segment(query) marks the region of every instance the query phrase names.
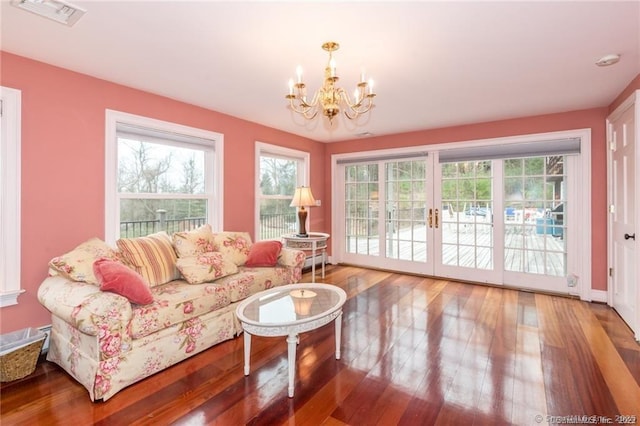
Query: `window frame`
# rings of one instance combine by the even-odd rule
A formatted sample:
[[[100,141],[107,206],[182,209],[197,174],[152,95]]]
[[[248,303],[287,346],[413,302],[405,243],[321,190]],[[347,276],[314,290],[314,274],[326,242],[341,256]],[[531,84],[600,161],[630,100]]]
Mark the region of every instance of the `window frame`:
[[[21,286],[21,90],[0,86],[0,114],[1,118],[0,169],[1,176],[0,183],[0,308],[18,304],[18,296],[25,291]]]
[[[118,124],[134,126],[183,136],[187,138],[194,138],[194,144],[203,144],[202,140],[211,141],[213,151],[211,160],[206,162],[204,179],[213,183],[210,191],[198,196],[207,199],[207,222],[216,231],[222,231],[224,204],[224,171],[223,167],[224,151],[224,134],[156,119],[136,115],[107,109],[105,124],[105,241],[113,245],[119,236],[120,224],[120,195],[117,189],[118,167]],[[177,141],[174,146],[184,146],[184,142]],[[174,198],[173,196],[178,194],[166,194],[166,198]]]
[[[297,162],[296,181],[296,186],[310,186],[310,153],[303,151],[257,141],[255,145],[255,221],[254,225],[255,235],[254,237],[255,241],[260,241],[261,230],[260,227],[260,212],[261,200],[266,199],[284,199],[284,196],[273,196],[263,197],[260,184],[261,174],[261,156],[267,156],[293,160]],[[309,208],[309,214],[307,221],[311,215]],[[292,199],[294,194],[287,198]]]

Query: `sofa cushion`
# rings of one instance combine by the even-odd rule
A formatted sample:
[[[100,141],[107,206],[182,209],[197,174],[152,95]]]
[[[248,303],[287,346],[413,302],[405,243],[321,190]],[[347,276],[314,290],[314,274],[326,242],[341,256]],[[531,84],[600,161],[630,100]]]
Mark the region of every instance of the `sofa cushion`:
[[[214,251],[218,251],[222,253],[226,259],[230,260],[239,266],[245,263],[249,253],[249,249],[252,244],[250,235],[246,232],[222,232],[214,234]]]
[[[98,281],[93,270],[93,263],[100,258],[117,259],[117,254],[115,250],[109,246],[103,241],[97,238],[92,238],[87,241],[79,245],[72,250],[62,256],[54,257],[49,263],[50,267],[66,278],[75,281],[83,281],[91,284],[98,285]]]
[[[228,291],[215,283],[208,283],[192,285],[182,280],[177,280],[169,283],[151,288],[154,299],[153,303],[145,306],[133,305],[133,317],[130,323],[130,335],[135,339],[141,338],[157,331],[227,306],[230,302]]]
[[[143,305],[149,304],[154,300],[148,284],[144,280],[142,276],[128,267],[117,261],[103,258],[94,262],[93,267],[94,273],[100,285],[101,291],[109,291],[118,294],[127,298],[130,302]]]
[[[163,231],[143,237],[124,239],[119,239],[116,243],[124,260],[149,283],[151,287],[167,283],[173,280],[180,278],[180,273],[176,266],[177,257],[173,247],[171,239],[167,233]]]
[[[200,227],[190,231],[177,232],[173,234],[172,239],[175,250],[178,258],[193,256],[208,252],[214,251],[214,235],[210,224],[205,224]]]
[[[286,284],[294,282],[291,268],[275,267],[266,267],[252,268],[241,266],[237,274],[232,275],[216,280],[216,284],[222,286],[227,290],[232,303],[242,300],[260,291]]]
[[[260,241],[253,244],[250,248],[247,260],[244,265],[250,267],[262,267],[275,266],[278,260],[278,256],[282,247],[281,241],[269,240],[267,241]]]
[[[185,280],[190,284],[196,284],[213,281],[222,277],[233,274],[238,273],[238,268],[235,263],[225,259],[221,252],[209,252],[186,257],[182,257],[178,259],[176,264]]]

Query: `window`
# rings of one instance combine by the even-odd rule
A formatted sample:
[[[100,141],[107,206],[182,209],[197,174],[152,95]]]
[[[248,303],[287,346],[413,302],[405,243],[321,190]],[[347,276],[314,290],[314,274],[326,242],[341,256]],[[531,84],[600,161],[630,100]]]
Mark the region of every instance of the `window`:
[[[23,292],[20,282],[20,213],[21,139],[21,91],[0,86],[0,115],[1,119],[0,154],[0,307],[16,305],[18,296]]]
[[[119,238],[128,238],[142,236],[161,231],[170,233],[192,229],[208,222],[216,231],[222,228],[222,135],[212,132],[113,111],[107,111],[106,199],[106,240],[112,242]]]
[[[280,147],[273,145],[257,142],[256,147],[256,192],[258,199],[256,205],[256,240],[260,240],[280,238],[282,234],[295,232],[297,228],[297,219],[296,208],[290,205],[296,186],[308,185],[309,179],[309,154],[304,152]]]

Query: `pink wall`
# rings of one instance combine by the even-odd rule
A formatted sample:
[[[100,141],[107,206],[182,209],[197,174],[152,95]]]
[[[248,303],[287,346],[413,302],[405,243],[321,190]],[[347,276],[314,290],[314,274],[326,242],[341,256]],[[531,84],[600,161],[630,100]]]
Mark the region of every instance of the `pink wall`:
[[[606,107],[594,109],[475,124],[420,131],[415,132],[333,143],[326,146],[325,154],[326,158],[324,183],[326,190],[330,190],[332,178],[330,172],[331,155],[341,153],[453,142],[557,131],[586,128],[591,128],[592,150],[592,245],[592,289],[606,290],[607,284],[606,219],[606,161],[605,138],[605,121],[608,109]],[[325,215],[328,229],[330,229],[331,215]]]
[[[19,298],[19,305],[1,308],[0,334],[26,327],[50,324],[50,314],[37,302],[36,291],[47,272],[47,263],[53,257],[69,250],[92,236],[104,238],[104,132],[105,108],[178,123],[224,134],[225,149],[224,230],[254,230],[254,163],[255,141],[266,142],[309,152],[311,156],[311,184],[317,197],[324,200],[323,183],[324,145],[320,143],[229,116],[52,66],[0,51],[1,85],[22,90],[22,184],[21,197],[22,227],[21,272],[22,286],[26,291]],[[312,229],[324,229],[323,209],[314,209]]]

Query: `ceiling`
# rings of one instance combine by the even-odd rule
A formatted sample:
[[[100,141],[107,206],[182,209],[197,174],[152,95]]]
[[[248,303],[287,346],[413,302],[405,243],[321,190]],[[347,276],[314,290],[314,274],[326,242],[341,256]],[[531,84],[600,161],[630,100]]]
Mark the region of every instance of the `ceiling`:
[[[640,71],[640,2],[601,1],[411,2],[315,1],[311,2],[229,1],[70,1],[88,11],[72,28],[11,6],[8,0],[0,0],[1,46],[2,50],[258,123],[323,142],[327,142],[534,115],[608,106]],[[375,81],[375,106],[372,112],[354,122],[342,118],[330,124],[320,115],[310,123],[287,109],[288,78],[295,77],[296,66],[302,64],[306,86],[313,92],[320,86],[328,57],[320,46],[327,41],[339,41],[341,48],[334,54],[341,86],[352,93],[362,69]],[[621,54],[620,63],[609,67],[597,67],[594,63],[605,54]]]

